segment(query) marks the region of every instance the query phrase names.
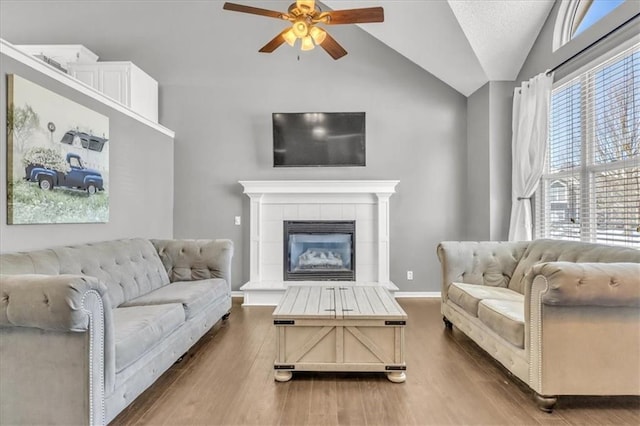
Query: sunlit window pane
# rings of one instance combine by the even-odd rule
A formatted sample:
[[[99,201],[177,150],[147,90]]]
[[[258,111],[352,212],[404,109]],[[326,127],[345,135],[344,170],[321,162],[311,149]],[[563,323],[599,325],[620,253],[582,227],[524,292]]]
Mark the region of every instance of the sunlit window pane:
[[[593,68],[569,82],[553,90],[551,100],[547,162],[537,196],[536,233],[538,237],[599,242],[640,248],[640,44]]]
[[[608,14],[624,2],[624,0],[594,0],[589,7],[584,16],[579,22],[574,23],[574,29],[573,36],[576,36]]]

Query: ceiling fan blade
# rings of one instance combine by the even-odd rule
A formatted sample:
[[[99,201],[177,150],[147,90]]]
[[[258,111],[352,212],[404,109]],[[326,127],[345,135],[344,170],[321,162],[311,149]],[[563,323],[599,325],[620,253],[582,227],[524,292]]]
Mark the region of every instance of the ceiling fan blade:
[[[281,45],[285,42],[285,40],[283,36],[288,30],[289,32],[289,28],[287,28],[284,30],[275,37],[259,50],[259,52],[264,53],[271,53],[275,50]]]
[[[326,12],[328,14],[329,18],[326,24],[329,25],[350,24],[359,23],[384,22],[384,9],[381,7],[372,7],[370,8],[351,9],[330,11]]]
[[[339,59],[347,54],[347,52],[331,35],[327,33],[325,40],[319,45],[335,60]]]
[[[252,14],[280,19],[287,19],[285,14],[275,11],[259,8],[237,4],[233,3],[225,2],[222,9],[226,10],[247,13]]]

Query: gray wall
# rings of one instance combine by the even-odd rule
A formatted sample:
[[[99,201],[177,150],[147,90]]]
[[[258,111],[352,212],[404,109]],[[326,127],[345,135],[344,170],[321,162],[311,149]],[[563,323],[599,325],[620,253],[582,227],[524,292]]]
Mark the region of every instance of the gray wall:
[[[491,140],[490,149],[490,195],[489,199],[490,205],[490,224],[489,239],[495,241],[503,241],[508,239],[511,208],[511,200],[512,126],[513,92],[515,83],[507,81],[491,81],[490,86],[490,136]]]
[[[2,54],[0,60],[0,93],[6,94],[6,74],[16,74],[109,117],[110,133],[110,201],[110,218],[108,224],[23,225],[7,225],[6,210],[6,156],[7,144],[5,131],[0,132],[0,161],[2,173],[0,180],[0,251],[5,252],[35,249],[53,246],[138,236],[143,237],[170,238],[173,233],[173,139],[62,84]],[[6,129],[6,100],[0,102],[0,128]]]
[[[472,240],[507,240],[511,206],[511,127],[513,82],[492,81],[487,83],[467,98],[467,200],[465,238]]]
[[[445,239],[464,239],[464,222],[466,175],[466,98],[355,26],[332,26],[331,33],[350,53],[337,62],[322,51],[300,52],[285,45],[269,56],[256,51],[282,29],[282,21],[222,11],[222,2],[201,1],[59,2],[1,2],[1,36],[13,43],[81,43],[100,55],[102,60],[131,60],[160,82],[161,123],[176,131],[174,230],[175,237],[230,238],[236,242],[232,287],[237,290],[248,278],[248,198],[242,194],[238,180],[267,179],[399,179],[398,193],[391,198],[391,278],[403,291],[439,291],[440,267],[435,254],[436,243]],[[363,168],[307,168],[273,169],[271,156],[272,148],[271,113],[297,111],[365,111],[367,115],[367,166]],[[289,2],[255,2],[259,7],[284,10]],[[92,24],[84,34],[77,31],[77,21]],[[241,214],[244,223],[239,227],[233,225],[233,217]],[[408,269],[414,270],[415,281],[405,281]]]
[[[490,239],[490,195],[491,191],[490,184],[490,145],[491,141],[490,134],[490,83],[487,83],[467,98],[467,180],[466,197],[467,201],[465,226],[467,239],[481,241]]]

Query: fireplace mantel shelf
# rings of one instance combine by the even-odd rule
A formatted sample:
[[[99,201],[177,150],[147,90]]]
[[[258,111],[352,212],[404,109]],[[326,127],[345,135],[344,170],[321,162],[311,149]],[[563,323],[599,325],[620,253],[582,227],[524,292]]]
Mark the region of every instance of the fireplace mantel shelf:
[[[395,192],[395,186],[400,182],[397,180],[288,180],[282,181],[242,181],[238,182],[244,187],[244,192],[249,195],[256,194],[366,194],[391,194]]]
[[[250,279],[242,288],[245,305],[276,305],[289,284],[380,285],[393,292],[399,289],[389,279],[389,200],[398,184],[398,180],[272,180],[268,181],[239,181],[250,201]],[[285,281],[283,275],[283,221],[295,221],[299,220],[342,220],[355,221],[356,227],[356,281]]]

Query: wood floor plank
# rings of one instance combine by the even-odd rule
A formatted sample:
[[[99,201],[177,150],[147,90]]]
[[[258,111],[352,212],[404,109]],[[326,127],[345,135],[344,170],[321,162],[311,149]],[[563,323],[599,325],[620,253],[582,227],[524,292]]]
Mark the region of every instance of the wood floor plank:
[[[338,406],[337,402],[339,397],[346,397],[343,395],[338,396],[337,387],[337,382],[335,375],[327,374],[319,374],[312,379],[311,400],[308,420],[307,424],[314,425],[334,425],[338,423]]]
[[[313,379],[312,374],[307,373],[297,375],[292,381],[287,383],[289,390],[286,395],[285,403],[281,410],[280,419],[278,424],[285,426],[289,425],[294,426],[309,424],[308,419],[309,419],[312,397],[312,387]]]
[[[337,424],[347,426],[353,426],[366,424],[365,410],[362,393],[360,391],[360,383],[361,378],[355,373],[344,373],[336,375],[336,383],[337,395],[336,408]]]
[[[273,362],[275,358],[275,331],[272,320],[273,307],[242,307],[240,301],[234,299],[232,314],[228,321],[218,324],[191,349],[183,362],[173,366],[114,420],[112,425],[351,425],[355,426],[388,425],[473,425],[480,424],[503,425],[597,425],[601,424],[640,425],[640,397],[561,397],[552,415],[537,410],[530,390],[457,329],[447,330],[443,327],[440,311],[440,301],[436,299],[400,299],[399,302],[409,317],[405,330],[407,379],[402,385],[389,382],[382,373],[294,373],[292,380],[283,384],[273,380]]]

